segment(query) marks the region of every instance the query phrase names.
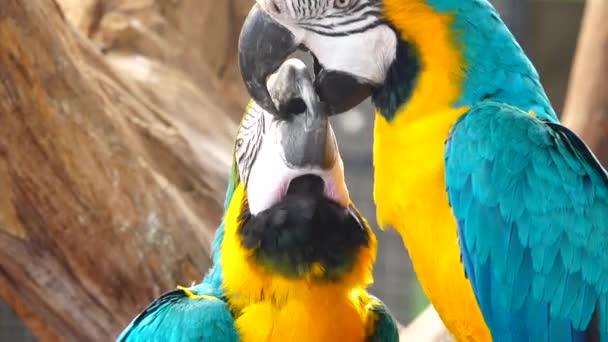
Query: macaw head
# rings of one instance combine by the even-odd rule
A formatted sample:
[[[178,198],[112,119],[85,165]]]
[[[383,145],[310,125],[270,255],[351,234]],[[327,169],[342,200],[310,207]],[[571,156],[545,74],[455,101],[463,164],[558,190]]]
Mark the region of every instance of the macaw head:
[[[250,94],[263,108],[278,116],[280,110],[274,106],[265,84],[267,77],[289,56],[298,49],[310,52],[315,62],[315,89],[332,114],[345,112],[370,96],[381,114],[387,119],[392,119],[396,111],[405,105],[415,107],[417,112],[431,113],[435,110],[472,105],[476,102],[491,97],[528,109],[535,105],[546,101],[535,70],[488,0],[257,0],[243,26],[239,42],[239,58],[242,77]]]
[[[397,41],[394,31],[383,17],[380,0],[258,0],[244,23],[239,42],[239,51],[241,72],[247,88],[254,99],[265,109],[276,114],[279,109],[275,107],[265,86],[267,77],[291,54],[298,49],[310,51],[315,61],[315,86],[322,101],[327,104],[330,113],[340,113],[352,108],[369,96],[374,89],[382,85],[391,64],[395,58]]]
[[[315,93],[311,76],[304,63],[295,58],[285,62],[268,81],[272,104],[281,109],[282,116],[273,116],[254,102],[249,105],[237,134],[235,150],[236,169],[238,181],[225,215],[226,230],[221,253],[225,281],[229,290],[238,288],[242,296],[243,286],[249,286],[265,274],[278,275],[283,279],[314,281],[333,281],[352,274],[355,269],[360,270],[361,278],[367,278],[375,250],[375,240],[367,223],[351,203],[345,181],[342,161],[336,140],[328,119],[327,111]],[[248,284],[238,283],[245,278]],[[245,270],[243,264],[252,266]],[[259,285],[269,291],[267,285]]]

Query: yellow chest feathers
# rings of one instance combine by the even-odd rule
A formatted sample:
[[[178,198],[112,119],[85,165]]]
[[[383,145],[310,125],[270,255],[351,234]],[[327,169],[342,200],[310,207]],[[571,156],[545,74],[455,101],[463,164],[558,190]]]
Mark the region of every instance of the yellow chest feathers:
[[[299,279],[287,278],[264,269],[249,259],[251,252],[241,247],[237,233],[238,225],[239,205],[230,204],[225,219],[225,233],[220,256],[222,265],[224,289],[235,318],[235,323],[242,341],[251,342],[330,341],[364,341],[373,324],[373,320],[367,307],[371,303],[363,287],[371,283],[370,266],[375,250],[375,239],[369,248],[362,248],[358,256],[361,262],[357,262],[351,271],[338,281],[320,283],[309,279]],[[231,200],[241,202],[244,195],[243,187],[238,185]]]
[[[458,341],[490,341],[490,335],[476,303],[470,284],[464,276],[458,248],[456,224],[449,205],[445,188],[443,161],[444,141],[453,122],[466,109],[448,109],[402,125],[387,122],[380,114],[376,118],[374,141],[374,166],[375,172],[374,197],[377,208],[378,221],[382,226],[390,225],[398,230],[409,253],[415,271],[423,289],[450,331]]]
[[[415,271],[425,292],[437,310],[447,327],[458,341],[490,341],[490,335],[478,308],[470,285],[464,274],[459,253],[456,224],[449,205],[445,188],[443,163],[444,143],[450,128],[459,116],[466,112],[467,107],[453,108],[461,93],[461,84],[465,75],[466,65],[457,35],[450,29],[453,18],[452,14],[438,13],[423,0],[384,0],[384,13],[401,33],[401,38],[414,45],[420,62],[421,68],[409,98],[397,110],[390,122],[380,115],[376,116],[374,139],[374,197],[379,225],[391,225],[399,231],[408,250]]]
[[[352,297],[342,293],[336,293],[335,297],[328,292],[322,294],[311,290],[309,299],[305,296],[292,298],[279,305],[270,301],[261,301],[248,305],[241,310],[236,319],[237,328],[243,341],[351,341],[356,342],[365,341],[367,334],[367,327],[371,321],[363,307],[359,305],[354,292]]]

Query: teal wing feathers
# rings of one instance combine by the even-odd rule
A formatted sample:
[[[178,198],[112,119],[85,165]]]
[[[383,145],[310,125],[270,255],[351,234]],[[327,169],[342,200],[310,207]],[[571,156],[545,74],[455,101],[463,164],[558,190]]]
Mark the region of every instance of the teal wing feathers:
[[[165,293],[148,306],[144,311],[135,318],[116,340],[121,342],[152,341],[175,342],[179,341],[230,342],[238,342],[238,337],[231,313],[226,303],[221,299],[212,295],[200,296],[201,292],[194,286],[186,291],[178,289]]]
[[[455,123],[446,142],[445,151],[445,180],[449,201],[457,221],[462,262],[475,293],[478,303],[495,341],[587,341],[593,336],[606,336],[608,324],[608,175],[584,143],[573,133],[561,125],[542,121],[523,111],[502,103],[487,101],[472,108]]]
[[[379,300],[372,296],[370,296],[372,303],[370,308],[375,318],[372,335],[367,338],[368,342],[399,342],[399,334],[397,325],[386,305],[385,305]]]

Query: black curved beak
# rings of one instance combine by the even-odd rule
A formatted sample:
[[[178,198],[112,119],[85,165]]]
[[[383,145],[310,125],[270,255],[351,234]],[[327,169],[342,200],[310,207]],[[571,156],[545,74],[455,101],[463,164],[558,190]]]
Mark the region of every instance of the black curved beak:
[[[263,108],[272,114],[282,116],[281,109],[274,105],[266,85],[268,77],[294,52],[302,45],[291,31],[273,18],[256,4],[249,13],[242,28],[239,39],[239,61],[241,74],[249,95]],[[377,85],[370,81],[356,76],[347,72],[324,69],[322,63],[319,62],[311,51],[315,60],[315,74],[314,87],[321,101],[325,104],[328,115],[340,114],[349,110],[359,104],[371,95]]]
[[[297,49],[299,44],[295,40],[295,36],[285,27],[276,21],[256,4],[252,8],[245,21],[239,37],[239,61],[241,74],[247,90],[252,98],[263,108],[274,115],[279,114],[278,109],[274,105],[266,85],[267,79],[287,58],[291,54]]]
[[[281,133],[279,140],[282,150],[283,160],[292,168],[297,169],[314,167],[327,170],[332,168],[337,159],[338,149],[337,143],[329,122],[328,112],[326,106],[320,102],[314,88],[312,78],[305,64],[297,59],[288,59],[280,67],[269,82],[270,94],[276,107],[282,115],[282,120],[278,120],[278,128]]]
[[[321,100],[328,105],[330,114],[333,115],[343,113],[353,108],[363,102],[367,97],[371,96],[376,86],[371,82],[348,73],[323,69],[317,76],[315,82],[315,87]]]

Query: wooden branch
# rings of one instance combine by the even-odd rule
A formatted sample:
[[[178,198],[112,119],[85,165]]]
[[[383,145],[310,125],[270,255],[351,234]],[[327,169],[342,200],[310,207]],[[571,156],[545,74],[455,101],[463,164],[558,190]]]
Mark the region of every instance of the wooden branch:
[[[594,152],[605,166],[608,166],[608,2],[604,0],[587,0],[576,54],[570,79],[569,88],[562,121],[581,136]]]
[[[120,33],[101,49],[87,38],[96,35],[98,45],[110,34],[106,29],[119,15],[90,0],[93,10],[83,12],[100,18],[89,18],[82,33],[76,22],[79,14],[69,11],[69,1],[40,0],[36,1],[4,0],[0,8],[0,294],[41,340],[112,340],[130,319],[156,296],[179,283],[186,284],[199,280],[209,265],[209,244],[221,214],[232,138],[237,125],[229,118],[238,104],[229,104],[213,94],[228,82],[220,76],[224,56],[199,61],[198,73],[185,72],[199,58],[185,47],[193,42],[179,39],[179,25],[170,16],[176,12],[150,1],[125,1],[112,9],[149,14],[139,19],[138,33],[157,45],[135,51],[120,48]],[[157,31],[147,31],[149,20],[168,21],[176,40],[170,42]],[[212,2],[205,6],[198,1],[190,1],[208,12],[232,1]],[[190,65],[181,66],[181,58],[190,59]]]

